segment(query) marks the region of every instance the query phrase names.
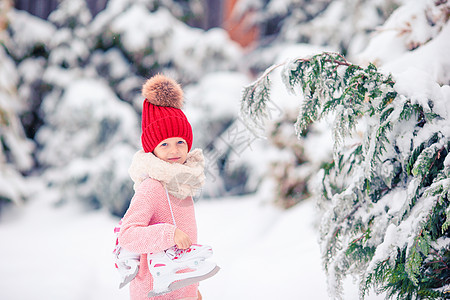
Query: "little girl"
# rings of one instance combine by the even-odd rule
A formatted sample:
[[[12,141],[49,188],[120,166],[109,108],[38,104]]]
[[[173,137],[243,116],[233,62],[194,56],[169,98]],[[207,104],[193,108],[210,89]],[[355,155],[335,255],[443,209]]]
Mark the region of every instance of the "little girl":
[[[193,139],[193,134],[191,126],[181,109],[183,104],[183,92],[180,86],[173,80],[161,75],[157,75],[147,80],[143,87],[142,94],[145,98],[143,105],[142,118],[142,132],[141,139],[143,150],[138,151],[133,158],[129,173],[134,183],[135,194],[123,219],[118,237],[119,245],[126,250],[140,254],[140,264],[138,274],[130,283],[130,300],[147,300],[149,292],[153,289],[153,279],[147,263],[147,254],[161,252],[174,246],[180,249],[186,249],[197,242],[197,229],[192,196],[200,190],[205,181],[204,170],[204,159],[201,149],[196,149],[190,152]],[[198,283],[178,289],[166,295],[154,297],[150,299],[202,299],[198,289]]]

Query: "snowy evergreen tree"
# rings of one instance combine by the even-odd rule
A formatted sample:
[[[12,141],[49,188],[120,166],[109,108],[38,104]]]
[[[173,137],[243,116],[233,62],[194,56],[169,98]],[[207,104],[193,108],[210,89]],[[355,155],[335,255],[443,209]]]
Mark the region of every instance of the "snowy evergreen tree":
[[[206,31],[196,28],[192,28],[177,19],[182,11],[176,1],[166,1],[162,2],[151,0],[133,1],[111,0],[104,11],[99,14],[90,25],[90,29],[95,37],[98,48],[107,49],[117,47],[133,63],[138,75],[146,77],[158,72],[170,74],[183,83],[195,82],[207,73],[219,70],[237,70],[241,52],[238,46],[230,41],[224,30],[217,28]]]
[[[62,1],[58,8],[51,13],[47,21],[31,16],[25,12],[12,9],[9,13],[8,33],[11,38],[4,42],[7,57],[11,57],[14,61],[18,76],[15,82],[19,97],[24,101],[20,118],[25,128],[25,134],[39,144],[35,155],[38,171],[49,187],[55,192],[54,197],[56,201],[81,200],[97,207],[104,206],[115,214],[121,215],[127,206],[132,194],[132,187],[127,174],[127,167],[133,154],[139,147],[139,117],[143,99],[140,90],[145,78],[161,71],[179,80],[185,85],[195,82],[207,73],[236,70],[242,56],[240,48],[220,29],[205,31],[189,27],[180,21],[198,13],[198,5],[176,1],[109,1],[106,8],[93,19],[84,0]],[[205,136],[208,129],[204,124],[196,130],[196,136]],[[87,89],[94,89],[90,96]],[[197,104],[201,111],[203,105]]]
[[[291,151],[286,159],[281,154],[277,159],[272,162],[267,176],[271,178],[276,182],[275,186],[275,190],[272,196],[277,204],[284,208],[289,208],[303,200],[309,198],[310,194],[308,182],[312,175],[311,173],[314,169],[309,162],[304,150],[304,141],[296,139],[295,131],[292,125],[296,118],[296,114],[291,111],[286,113],[283,119],[275,122],[271,122],[268,126],[269,130],[268,136],[269,142],[277,148],[280,153]]]
[[[27,138],[21,122],[21,118],[26,112],[26,101],[19,96],[18,86],[20,79],[14,60],[10,57],[5,49],[5,45],[11,42],[11,36],[7,30],[8,24],[8,15],[11,3],[9,1],[5,1],[0,4],[0,211],[2,205],[6,202],[12,202],[19,204],[30,195],[27,191],[26,176],[34,166],[32,154],[35,148],[33,141]]]
[[[373,64],[363,67],[350,63],[340,54],[324,53],[307,58],[298,58],[286,63],[282,72],[283,80],[288,90],[294,92],[300,85],[304,98],[295,126],[298,138],[317,121],[324,119],[331,123],[334,143],[333,160],[324,164],[321,173],[320,204],[324,212],[321,228],[321,242],[324,265],[327,270],[330,296],[342,299],[342,281],[348,274],[359,278],[362,299],[373,288],[393,299],[438,299],[449,298],[450,252],[449,164],[450,160],[449,95],[448,61],[439,56],[430,58],[430,67],[437,75],[436,79],[422,71],[411,70],[406,74],[393,76],[379,71]],[[242,112],[250,126],[261,132],[268,115],[267,106],[270,100],[270,68],[256,81],[244,90]],[[432,30],[428,30],[429,38],[426,44],[418,42],[416,46],[424,45],[422,50],[429,54],[445,49],[449,33],[446,15],[436,12]],[[421,7],[426,13],[447,10],[446,3],[429,3]],[[410,61],[415,61],[414,56],[410,56]]]
[[[19,99],[24,102],[24,106],[21,118],[26,134],[30,139],[34,139],[35,133],[43,123],[42,116],[39,109],[43,97],[48,91],[50,87],[44,83],[42,76],[46,67],[50,49],[49,47],[52,38],[56,32],[56,28],[53,24],[32,16],[25,12],[12,9],[7,15],[8,19],[7,33],[9,38],[2,43],[8,55],[14,62],[18,75],[17,87]]]
[[[84,1],[63,1],[58,8],[48,18],[58,29],[50,45],[49,55],[43,78],[46,85],[52,87],[44,97],[40,108],[46,123],[37,131],[36,140],[40,146],[37,158],[44,172],[43,177],[51,188],[57,192],[56,199],[62,202],[82,200],[94,207],[105,207],[115,214],[121,215],[132,195],[132,189],[127,173],[129,162],[138,145],[138,120],[135,112],[129,104],[118,99],[108,82],[100,77],[91,63],[92,51],[90,44],[91,37],[87,27],[91,20],[91,15]]]
[[[14,62],[7,56],[3,47],[0,47],[0,207],[5,201],[10,202],[21,203],[27,197],[25,180],[24,175],[28,173],[34,165],[32,154],[35,144],[26,137],[19,117],[23,112],[25,107],[24,102],[20,100],[16,89],[19,77],[15,68]]]
[[[393,87],[395,82],[391,77],[379,73],[373,65],[365,69],[349,63],[339,55],[325,54],[307,59],[298,59],[286,68],[286,82],[288,89],[301,83],[306,99],[297,122],[298,136],[311,123],[331,113],[336,116],[333,125],[335,148],[334,160],[323,169],[323,197],[327,200],[322,203],[326,210],[321,230],[324,261],[329,276],[331,293],[340,296],[342,279],[348,274],[358,275],[362,273],[361,294],[365,295],[369,287],[375,286],[381,291],[407,299],[418,296],[439,298],[444,296],[443,290],[448,284],[450,252],[448,234],[450,215],[448,192],[450,178],[448,153],[450,145],[447,116],[441,116],[428,107],[424,108],[410,99],[396,93]],[[244,111],[251,120],[264,117],[264,105],[268,98],[267,78],[248,87],[244,96]],[[353,145],[343,143],[355,127],[364,123],[364,137],[361,142]],[[436,101],[444,101],[449,99],[432,99]]]
[[[52,198],[56,201],[63,202],[73,200],[88,202],[95,207],[103,206],[116,214],[122,214],[132,194],[132,187],[127,174],[127,168],[131,157],[137,147],[137,135],[138,125],[136,113],[127,103],[118,100],[105,81],[100,79],[90,62],[92,49],[88,47],[90,37],[86,27],[91,21],[91,16],[84,1],[64,1],[49,18],[51,22],[44,21],[20,11],[11,10],[9,30],[11,38],[5,45],[8,52],[16,61],[18,73],[17,85],[19,97],[26,102],[23,109],[22,118],[28,136],[35,139],[39,146],[35,153],[39,169],[40,177],[54,192]]]

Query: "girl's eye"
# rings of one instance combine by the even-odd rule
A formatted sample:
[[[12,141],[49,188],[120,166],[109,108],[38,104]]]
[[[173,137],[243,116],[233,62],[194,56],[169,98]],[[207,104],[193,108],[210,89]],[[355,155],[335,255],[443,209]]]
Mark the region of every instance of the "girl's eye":
[[[161,146],[164,147],[168,145],[167,143],[162,143]]]
[[[178,144],[184,144],[186,142],[182,141],[178,141]]]

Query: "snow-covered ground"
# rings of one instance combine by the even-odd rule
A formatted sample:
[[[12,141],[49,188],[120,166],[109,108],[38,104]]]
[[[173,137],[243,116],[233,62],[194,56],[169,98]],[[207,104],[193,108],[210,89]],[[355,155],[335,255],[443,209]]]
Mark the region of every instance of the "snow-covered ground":
[[[201,283],[200,289],[205,299],[221,300],[236,299],[327,299],[325,275],[322,270],[316,230],[314,224],[317,213],[313,201],[306,201],[287,211],[280,210],[269,203],[263,203],[256,194],[251,196],[212,200],[201,200],[196,203],[200,242],[212,245],[215,252],[213,258],[222,269],[217,275]],[[39,299],[51,300],[128,299],[128,289],[118,290],[118,276],[113,265],[112,249],[114,242],[113,228],[118,220],[104,211],[88,211],[76,204],[67,204],[56,208],[50,197],[37,195],[35,199],[22,207],[12,207],[3,212],[0,233],[2,244],[0,248],[1,265],[0,272],[0,299],[10,300]],[[356,287],[349,280],[346,285],[346,299],[358,299]],[[382,299],[372,295],[366,299]]]

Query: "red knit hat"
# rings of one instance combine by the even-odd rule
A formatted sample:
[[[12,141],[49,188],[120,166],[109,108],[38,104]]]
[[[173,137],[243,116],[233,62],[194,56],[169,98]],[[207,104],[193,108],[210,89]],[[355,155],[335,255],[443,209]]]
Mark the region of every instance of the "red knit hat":
[[[180,137],[186,140],[189,152],[192,146],[193,135],[191,126],[181,109],[183,105],[183,92],[179,84],[175,81],[163,75],[158,74],[147,80],[142,89],[142,94],[145,99],[143,104],[142,119],[142,131],[141,140],[143,148],[145,152],[152,152],[159,143],[165,139],[173,137]]]

